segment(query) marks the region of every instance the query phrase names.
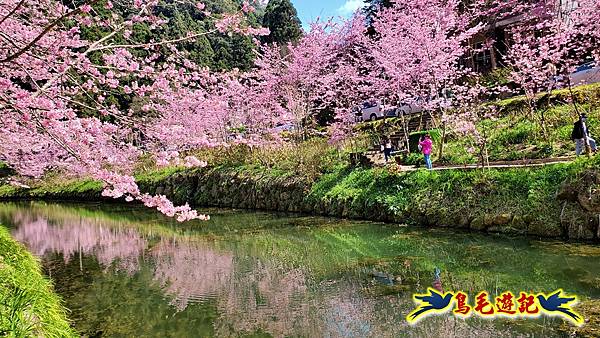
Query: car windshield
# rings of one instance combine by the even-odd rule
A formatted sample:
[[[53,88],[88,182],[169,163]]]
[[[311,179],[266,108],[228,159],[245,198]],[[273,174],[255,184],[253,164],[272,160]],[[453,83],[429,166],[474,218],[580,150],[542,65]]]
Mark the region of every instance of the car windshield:
[[[370,108],[374,106],[374,105],[369,102],[364,102],[363,104],[363,108]]]
[[[595,65],[594,62],[589,62],[584,64],[583,64],[577,67],[575,71],[575,73],[584,71],[590,69],[592,69],[594,66]]]

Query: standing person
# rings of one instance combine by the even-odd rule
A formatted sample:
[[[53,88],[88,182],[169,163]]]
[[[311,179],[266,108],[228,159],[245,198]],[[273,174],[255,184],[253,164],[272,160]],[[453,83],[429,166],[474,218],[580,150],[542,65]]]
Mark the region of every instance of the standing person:
[[[586,143],[588,142],[591,149],[594,153],[597,150],[596,141],[590,137],[590,132],[586,125],[587,119],[586,114],[582,114],[577,122],[574,123],[574,127],[571,135],[571,139],[576,142],[576,152],[577,156],[581,155],[584,149],[586,149]],[[587,142],[585,141],[587,137]]]
[[[386,164],[391,157],[391,155],[393,148],[391,141],[389,138],[386,138],[383,145],[382,146]]]
[[[424,138],[422,137],[419,142],[419,145],[424,156],[427,169],[431,170],[432,168],[431,156],[432,148],[432,141],[429,133],[427,133]]]

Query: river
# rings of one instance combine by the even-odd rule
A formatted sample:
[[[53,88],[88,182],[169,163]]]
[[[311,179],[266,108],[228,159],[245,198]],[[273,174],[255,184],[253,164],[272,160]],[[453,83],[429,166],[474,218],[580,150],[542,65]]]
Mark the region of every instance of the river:
[[[600,298],[600,246],[465,232],[453,230],[416,228],[395,225],[294,215],[214,209],[203,210],[211,215],[211,221],[180,224],[149,209],[129,204],[64,204],[38,202],[0,203],[0,222],[8,226],[13,236],[41,259],[45,273],[53,280],[57,292],[63,298],[74,326],[81,335],[92,337],[468,337],[562,337],[567,335],[558,329],[565,322],[559,318],[482,320],[478,318],[460,319],[448,314],[428,318],[411,327],[404,318],[415,306],[411,295],[432,285],[434,268],[439,267],[444,290],[463,290],[474,297],[479,291],[488,291],[492,298],[504,291],[550,292],[560,288],[585,300]]]

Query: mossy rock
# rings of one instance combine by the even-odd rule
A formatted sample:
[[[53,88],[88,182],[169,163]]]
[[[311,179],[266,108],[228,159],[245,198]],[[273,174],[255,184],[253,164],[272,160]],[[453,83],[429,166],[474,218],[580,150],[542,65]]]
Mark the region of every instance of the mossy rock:
[[[518,231],[524,233],[528,232],[527,231],[528,224],[526,218],[523,217],[519,215],[515,215],[512,220],[511,223],[510,227],[517,230]]]
[[[509,224],[512,220],[512,215],[507,213],[501,213],[503,214],[499,214],[494,217],[493,224],[497,226],[503,226]]]
[[[583,219],[578,220],[570,223],[568,227],[568,237],[574,239],[585,240],[589,240],[594,239],[597,235],[597,231],[596,226],[593,222]]]
[[[471,222],[470,227],[472,230],[483,231],[494,225],[494,217],[486,214],[487,215],[482,215],[477,217]]]
[[[456,219],[457,219],[455,223],[460,228],[469,228],[470,225],[472,221],[470,214],[469,216],[466,212],[464,213],[460,213]]]
[[[561,237],[563,234],[562,228],[559,222],[555,222],[539,220],[533,220],[529,225],[527,230],[527,234],[536,236],[545,237]]]

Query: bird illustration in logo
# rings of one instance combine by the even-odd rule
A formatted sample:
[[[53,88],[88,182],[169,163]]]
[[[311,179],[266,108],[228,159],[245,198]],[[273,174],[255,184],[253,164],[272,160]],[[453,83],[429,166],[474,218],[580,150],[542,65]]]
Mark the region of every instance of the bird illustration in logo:
[[[420,294],[414,295],[414,301],[420,305],[416,309],[407,316],[408,323],[414,323],[430,314],[435,313],[440,313],[444,312],[449,309],[453,298],[453,294],[449,292],[445,294],[439,292],[432,288],[428,288],[428,294]]]
[[[584,320],[582,316],[576,313],[571,307],[572,303],[577,303],[577,298],[573,296],[568,298],[564,293],[561,297],[563,290],[559,289],[549,296],[541,294],[537,295],[537,298],[541,307],[549,314],[561,315],[565,317],[573,322],[578,325],[583,324]]]

